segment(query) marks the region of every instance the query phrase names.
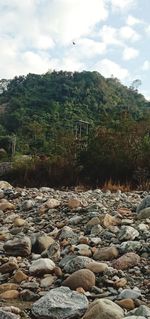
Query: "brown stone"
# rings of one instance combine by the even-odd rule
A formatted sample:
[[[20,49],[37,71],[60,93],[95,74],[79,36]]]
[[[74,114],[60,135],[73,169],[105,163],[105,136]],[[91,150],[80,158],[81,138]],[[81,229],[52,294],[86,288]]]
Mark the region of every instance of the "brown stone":
[[[86,269],[83,269],[79,270],[70,275],[67,279],[64,280],[63,285],[64,286],[66,286],[73,290],[75,290],[80,287],[81,287],[86,291],[90,290],[93,287],[91,286],[95,286],[95,275],[90,270]]]
[[[3,273],[10,273],[17,269],[18,269],[18,264],[16,262],[12,261],[8,261],[8,262],[1,265],[0,268],[0,272]]]
[[[5,291],[12,290],[17,290],[19,287],[19,285],[12,283],[4,283],[6,284],[1,284],[0,287],[0,293],[4,293]]]
[[[93,256],[94,259],[97,260],[111,260],[117,257],[118,257],[119,253],[116,247],[114,246],[109,247],[97,248]]]
[[[130,252],[125,254],[124,255],[117,259],[118,260],[113,261],[112,266],[117,269],[123,270],[134,267],[135,266],[139,264],[140,262],[140,256],[134,253]]]
[[[120,221],[115,217],[108,214],[105,214],[103,221],[103,226],[109,229],[112,225],[113,226],[120,224]]]
[[[26,220],[25,220],[21,218],[17,217],[18,218],[15,218],[14,222],[14,226],[17,227],[21,227],[25,225],[26,224]]]
[[[118,305],[125,309],[129,311],[129,310],[133,310],[135,307],[134,301],[131,299],[122,299],[124,300],[120,300],[116,302]]]
[[[54,270],[54,274],[58,277],[62,277],[62,271],[60,267],[55,267]]]
[[[15,274],[13,278],[15,282],[20,283],[23,281],[27,280],[28,278],[29,277],[20,270],[18,270]]]
[[[109,266],[105,263],[103,263],[95,262],[94,261],[90,263],[85,267],[90,270],[94,273],[101,273],[105,271],[108,267]]]
[[[0,294],[0,299],[17,299],[19,296],[19,292],[16,290],[10,290],[6,291]]]
[[[2,199],[0,202],[0,210],[5,211],[10,210],[14,210],[15,209],[15,205],[11,203],[5,199]]]
[[[75,198],[70,198],[72,199],[69,199],[68,203],[68,207],[72,209],[74,209],[82,206],[82,205],[80,201],[81,200],[79,200]]]
[[[120,288],[126,286],[127,282],[128,281],[124,278],[120,278],[120,279],[114,282],[114,286],[118,288]]]
[[[85,294],[85,291],[82,287],[78,287],[76,290],[77,292],[81,294]]]

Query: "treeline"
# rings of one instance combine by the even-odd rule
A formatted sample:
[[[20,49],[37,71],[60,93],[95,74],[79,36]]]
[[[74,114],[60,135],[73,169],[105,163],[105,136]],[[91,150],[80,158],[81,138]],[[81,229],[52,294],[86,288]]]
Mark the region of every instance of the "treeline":
[[[111,179],[113,183],[129,184],[133,187],[148,187],[150,176],[150,104],[135,88],[123,86],[118,79],[112,78],[106,79],[96,72],[54,72],[41,75],[30,74],[25,77],[16,77],[7,85],[0,97],[0,111],[2,107],[0,122],[0,134],[3,138],[7,136],[12,137],[13,141],[16,136],[16,154],[13,158],[14,162],[14,171],[6,178],[19,185],[23,184],[29,186],[49,185],[54,186],[85,184],[93,186],[100,186]],[[7,147],[7,140],[4,149],[11,156],[12,147]],[[28,156],[25,160],[21,160],[23,154]],[[82,127],[77,125],[78,121],[83,123]]]

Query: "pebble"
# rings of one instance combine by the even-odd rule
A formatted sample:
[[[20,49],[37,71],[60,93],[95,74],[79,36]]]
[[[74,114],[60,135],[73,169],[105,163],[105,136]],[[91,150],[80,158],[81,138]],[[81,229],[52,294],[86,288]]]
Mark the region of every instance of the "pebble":
[[[120,319],[124,317],[124,312],[121,307],[110,300],[108,299],[98,299],[91,303],[87,311],[83,317],[81,318],[84,319]]]
[[[99,189],[93,190],[83,190],[79,192],[75,190],[56,190],[48,187],[36,188],[15,188],[2,181],[0,189],[0,204],[9,206],[1,206],[0,213],[0,293],[1,297],[0,310],[0,318],[7,319],[13,319],[15,315],[18,319],[22,319],[22,313],[10,310],[11,304],[24,308],[24,319],[43,319],[52,317],[61,319],[68,318],[116,319],[127,318],[135,319],[139,317],[147,319],[150,315],[150,283],[149,279],[150,273],[150,218],[148,210],[150,210],[150,195],[146,192],[119,192],[103,191]],[[149,197],[143,201],[145,195]]]
[[[63,319],[80,318],[85,312],[88,306],[88,302],[87,297],[83,295],[71,290],[67,287],[59,287],[61,288],[56,288],[50,291],[44,296],[34,303],[32,307],[32,314],[33,314],[35,318],[40,319],[48,318]]]
[[[93,286],[95,286],[95,276],[93,272],[88,269],[83,269],[79,270],[70,275],[68,278],[63,281],[62,285],[65,286],[69,287],[70,289],[75,290],[80,287],[82,287],[85,291],[89,291],[92,287]]]

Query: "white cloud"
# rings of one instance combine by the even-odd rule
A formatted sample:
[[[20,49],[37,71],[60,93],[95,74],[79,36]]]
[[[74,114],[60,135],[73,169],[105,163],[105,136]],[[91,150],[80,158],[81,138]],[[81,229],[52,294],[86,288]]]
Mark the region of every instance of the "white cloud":
[[[83,58],[89,58],[93,57],[97,55],[101,55],[105,53],[106,51],[106,47],[105,43],[96,41],[88,38],[82,38],[80,39],[79,39],[76,45],[76,46],[73,47],[70,53],[70,54],[79,58],[85,59]]]
[[[142,66],[142,70],[146,71],[150,70],[150,61],[146,60],[145,61]]]
[[[106,20],[109,14],[108,7],[105,0],[24,0],[0,0],[0,34],[1,46],[0,55],[1,65],[0,67],[1,77],[11,77],[17,74],[21,74],[29,72],[43,72],[50,68],[63,68],[80,69],[82,65],[81,60],[86,57],[86,59],[105,52],[105,44],[103,43],[88,39],[88,34],[92,32],[98,23]],[[79,44],[78,53],[72,52],[72,41],[76,40]],[[51,52],[55,47],[55,58],[51,59]],[[67,58],[65,49],[67,51]],[[61,57],[60,50],[62,51]]]
[[[132,28],[129,26],[124,26],[120,28],[120,34],[121,38],[127,40],[131,40],[133,42],[138,41],[140,39],[140,35]]]
[[[127,23],[126,21],[127,25],[132,26],[138,24],[145,23],[140,19],[139,19],[131,15],[130,14],[127,18]]]
[[[61,0],[52,0],[50,1],[46,0],[47,5],[46,9],[42,8],[42,19],[43,29],[53,34],[56,40],[61,42],[65,44],[70,42],[75,39],[75,40],[81,37],[86,35],[93,30],[93,29],[98,22],[106,20],[108,16],[108,12],[107,7],[104,0]]]
[[[59,61],[55,67],[55,70],[59,70],[70,71],[74,72],[75,71],[82,71],[84,68],[84,63],[80,62],[79,60],[74,57],[68,56],[64,57],[61,61]]]
[[[111,2],[112,7],[116,9],[122,10],[126,9],[129,9],[136,4],[136,0],[110,0]]]
[[[135,49],[130,47],[126,47],[123,52],[123,59],[125,60],[129,60],[134,59],[139,55],[139,51]]]
[[[108,44],[121,45],[121,43],[119,39],[118,38],[118,29],[112,27],[107,25],[104,25],[100,31],[99,34],[102,40],[105,44]]]
[[[109,59],[104,59],[102,60],[96,64],[95,63],[94,69],[98,71],[106,77],[114,76],[121,80],[122,80],[126,79],[129,75],[129,71],[125,68],[121,67],[120,65]]]
[[[145,30],[148,36],[150,36],[150,25],[146,27]]]

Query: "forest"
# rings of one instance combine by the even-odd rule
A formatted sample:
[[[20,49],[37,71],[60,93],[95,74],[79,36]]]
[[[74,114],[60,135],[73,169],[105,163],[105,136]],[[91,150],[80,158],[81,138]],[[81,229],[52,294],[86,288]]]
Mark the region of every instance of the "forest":
[[[135,85],[128,87],[124,85],[115,77],[105,78],[97,72],[84,71],[80,72],[49,71],[43,75],[32,74],[16,77],[10,81],[2,79],[0,83],[0,162],[12,161],[14,169],[6,178],[18,185],[36,186],[44,184],[54,186],[68,186],[82,184],[93,186],[100,186],[110,182],[130,185],[134,188],[148,187],[150,180],[150,103],[138,91]]]

